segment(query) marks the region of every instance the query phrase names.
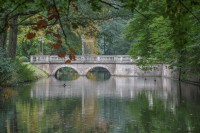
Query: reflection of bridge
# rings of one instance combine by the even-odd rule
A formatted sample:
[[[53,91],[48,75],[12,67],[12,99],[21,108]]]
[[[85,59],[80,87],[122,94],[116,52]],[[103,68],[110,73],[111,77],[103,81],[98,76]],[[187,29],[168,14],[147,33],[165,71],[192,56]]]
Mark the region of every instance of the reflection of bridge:
[[[80,76],[78,79],[70,81],[60,81],[52,77],[45,79],[39,80],[35,85],[31,91],[31,97],[40,98],[52,98],[61,97],[65,98],[70,97],[102,97],[106,96],[128,98],[132,98],[142,91],[146,91],[147,93],[151,93],[153,94],[155,90],[159,91],[157,92],[160,98],[166,99],[170,97],[168,96],[171,95],[177,96],[177,89],[175,83],[177,82],[167,79],[157,78],[147,77],[146,80],[142,77],[111,77],[110,79],[103,81],[96,81],[88,79],[84,76]],[[66,86],[64,87],[63,85],[65,82]],[[172,86],[176,87],[174,88],[170,87]],[[156,82],[154,81],[156,78]]]
[[[110,73],[111,75],[124,76],[161,76],[162,74],[162,65],[156,65],[156,70],[147,72],[144,72],[137,67],[131,57],[127,55],[106,55],[80,56],[76,56],[76,61],[73,61],[69,64],[65,64],[64,62],[69,59],[67,55],[65,58],[59,58],[58,56],[54,55],[33,55],[35,56],[31,56],[31,58],[30,62],[41,69],[46,71],[49,75],[55,75],[58,69],[65,67],[69,67],[72,68],[77,71],[80,75],[86,75],[88,71],[96,67],[101,67],[107,69]]]

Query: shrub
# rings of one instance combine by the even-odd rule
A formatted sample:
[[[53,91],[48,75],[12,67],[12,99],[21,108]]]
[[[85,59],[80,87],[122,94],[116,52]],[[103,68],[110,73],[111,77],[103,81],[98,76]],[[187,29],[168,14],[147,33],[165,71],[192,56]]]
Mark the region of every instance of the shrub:
[[[26,57],[19,57],[19,59],[16,59],[14,60],[8,57],[4,49],[0,48],[0,86],[8,86],[17,84],[21,82],[26,82],[35,80],[34,72],[29,68],[28,69],[28,65],[24,64],[21,63],[28,60],[28,58]]]
[[[22,56],[17,59],[21,62],[28,62],[29,60],[26,56]]]
[[[0,48],[0,86],[6,85],[8,82],[10,78],[11,80],[13,69],[14,71],[14,67],[13,65],[10,58],[9,59],[4,49]]]

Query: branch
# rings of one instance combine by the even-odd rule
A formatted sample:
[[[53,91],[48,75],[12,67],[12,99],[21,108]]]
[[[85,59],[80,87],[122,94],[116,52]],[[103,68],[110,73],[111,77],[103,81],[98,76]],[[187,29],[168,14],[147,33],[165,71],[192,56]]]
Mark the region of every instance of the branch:
[[[7,14],[5,16],[6,20],[5,23],[0,32],[0,34],[4,32],[6,28],[6,25],[10,19],[8,16],[16,10],[22,5],[27,2],[26,1],[26,0],[24,2],[20,3],[11,11]]]
[[[53,0],[54,5],[57,13],[58,13],[59,18],[58,18],[60,25],[61,28],[64,36],[66,38],[64,38],[66,43],[68,47],[69,49],[70,47],[70,46],[67,42],[67,36],[65,32],[64,31],[64,30],[61,19],[60,20],[60,15],[58,10],[56,4],[55,0]]]
[[[100,2],[101,2],[115,8],[116,9],[124,8],[126,5],[120,5],[106,2],[104,0],[100,0]],[[150,18],[142,13],[138,10],[136,9],[136,5],[134,9],[138,14],[140,14],[141,15],[148,20],[152,21],[153,22],[155,21],[150,20]],[[154,22],[162,25],[164,24],[156,22]],[[170,26],[164,25],[165,26],[169,27]],[[116,6],[117,6],[117,7],[116,8]]]
[[[18,16],[23,16],[30,15],[34,15],[40,12],[41,11],[34,10],[36,11],[30,11],[22,13],[18,13],[12,16],[7,20],[9,20]]]
[[[145,16],[145,15],[135,8],[134,9],[135,11],[141,15],[148,20],[149,20],[149,17]]]
[[[188,11],[189,11],[196,20],[200,23],[200,19],[187,7],[181,0],[179,0],[180,4]]]
[[[100,2],[110,6],[111,7],[113,7],[115,9],[119,9],[123,7],[123,6],[116,4],[107,2],[103,0],[100,0]]]
[[[26,26],[30,26],[37,25],[37,23],[30,23],[32,22],[28,23],[29,22],[25,23],[21,23],[21,22],[13,26],[20,26],[18,25]],[[55,21],[47,25],[48,26],[52,26],[56,24],[58,23],[56,23],[57,21],[56,19]]]
[[[38,10],[34,11],[30,11],[26,13],[22,13],[17,15],[23,16],[30,15],[20,21],[17,25],[21,25],[22,23],[22,22],[26,21],[26,20],[34,15],[39,13],[41,11],[36,11]]]
[[[16,8],[18,8],[25,3],[26,3],[26,0],[25,1],[17,5],[12,11],[7,14],[8,16],[16,10],[18,9]]]

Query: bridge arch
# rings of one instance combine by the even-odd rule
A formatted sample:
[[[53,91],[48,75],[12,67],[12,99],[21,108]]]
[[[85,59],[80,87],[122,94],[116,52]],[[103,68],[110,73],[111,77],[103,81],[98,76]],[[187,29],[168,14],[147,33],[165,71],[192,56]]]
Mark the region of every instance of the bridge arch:
[[[55,75],[58,70],[62,68],[66,68],[65,67],[71,68],[78,72],[79,75],[82,75],[82,72],[78,69],[75,67],[74,66],[65,64],[66,65],[60,65],[54,69],[51,75]]]
[[[94,65],[87,68],[85,72],[85,75],[91,70],[94,68],[100,67],[101,68],[105,68],[107,70],[109,70],[107,71],[111,74],[109,75],[113,75],[113,71],[112,73],[111,68],[105,65],[103,65],[97,64],[99,65]]]

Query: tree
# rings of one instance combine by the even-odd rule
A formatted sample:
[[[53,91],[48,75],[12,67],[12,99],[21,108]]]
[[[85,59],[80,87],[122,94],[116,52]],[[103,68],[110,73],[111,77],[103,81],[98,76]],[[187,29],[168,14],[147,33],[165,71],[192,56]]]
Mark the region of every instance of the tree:
[[[1,42],[6,42],[5,34],[8,30],[7,28],[10,28],[16,25],[15,32],[17,36],[17,29],[20,25],[24,26],[28,26],[32,28],[26,35],[27,39],[31,39],[38,36],[36,33],[42,30],[46,32],[51,33],[58,38],[58,42],[54,42],[59,45],[52,45],[52,48],[57,50],[58,54],[62,52],[63,53],[65,52],[61,49],[63,45],[61,45],[64,41],[68,49],[69,54],[75,54],[70,52],[71,43],[77,43],[77,37],[79,41],[82,33],[87,35],[94,36],[98,30],[95,26],[97,22],[119,17],[126,14],[120,14],[121,10],[109,10],[109,12],[105,12],[108,8],[112,7],[115,9],[120,9],[114,6],[113,6],[108,2],[98,0],[94,1],[89,0],[86,2],[82,0],[65,0],[58,2],[57,0],[49,1],[51,0],[45,1],[24,1],[20,2],[16,0],[9,2],[2,2],[2,16],[1,27],[1,36],[4,37]],[[9,52],[13,53],[13,58],[15,55],[15,45],[17,40],[15,38],[14,40],[10,39],[10,50]],[[10,22],[13,18],[18,18],[18,24],[11,24]],[[57,29],[53,31],[51,27],[57,25]],[[15,34],[12,34],[12,29],[11,31],[9,39]],[[83,29],[87,32],[80,32],[80,29]],[[64,38],[61,40],[60,36]],[[7,44],[3,44],[4,46]],[[35,17],[38,16],[38,18]]]
[[[161,1],[158,2],[153,0],[148,2],[144,3],[144,1],[138,1],[136,0],[132,3],[128,0],[124,1],[127,5],[130,8],[137,14],[134,19],[134,24],[132,20],[127,29],[126,36],[133,41],[133,46],[129,53],[136,58],[140,57],[138,63],[143,65],[155,63],[159,63],[163,61],[170,64],[171,66],[175,66],[179,71],[179,79],[184,78],[182,74],[190,72],[196,68],[199,68],[199,63],[197,63],[199,59],[195,58],[198,54],[198,48],[195,50],[191,50],[191,46],[195,46],[191,40],[195,40],[194,37],[196,38],[198,36],[191,36],[191,33],[194,33],[194,28],[199,28],[200,23],[199,18],[196,14],[199,11],[200,3],[194,0],[190,1],[177,0],[169,1],[171,0]],[[134,39],[130,37],[134,33],[137,35]],[[194,21],[198,24],[193,25],[190,20]],[[192,66],[187,65],[192,63],[193,61]],[[195,69],[196,73],[199,69]],[[165,42],[160,41],[165,39]],[[192,52],[195,56],[189,53]],[[136,29],[138,33],[134,32]],[[165,55],[168,54],[169,58]],[[155,28],[161,28],[158,30]],[[160,33],[161,30],[164,33]],[[139,23],[137,23],[139,19]],[[159,34],[159,36],[155,36]],[[190,57],[194,57],[193,59]]]
[[[108,55],[120,55],[127,54],[130,47],[129,42],[125,40],[123,36],[123,32],[124,28],[127,23],[128,20],[115,19],[104,23],[100,25],[100,31],[98,39],[99,37],[99,43],[98,43],[103,54]]]

